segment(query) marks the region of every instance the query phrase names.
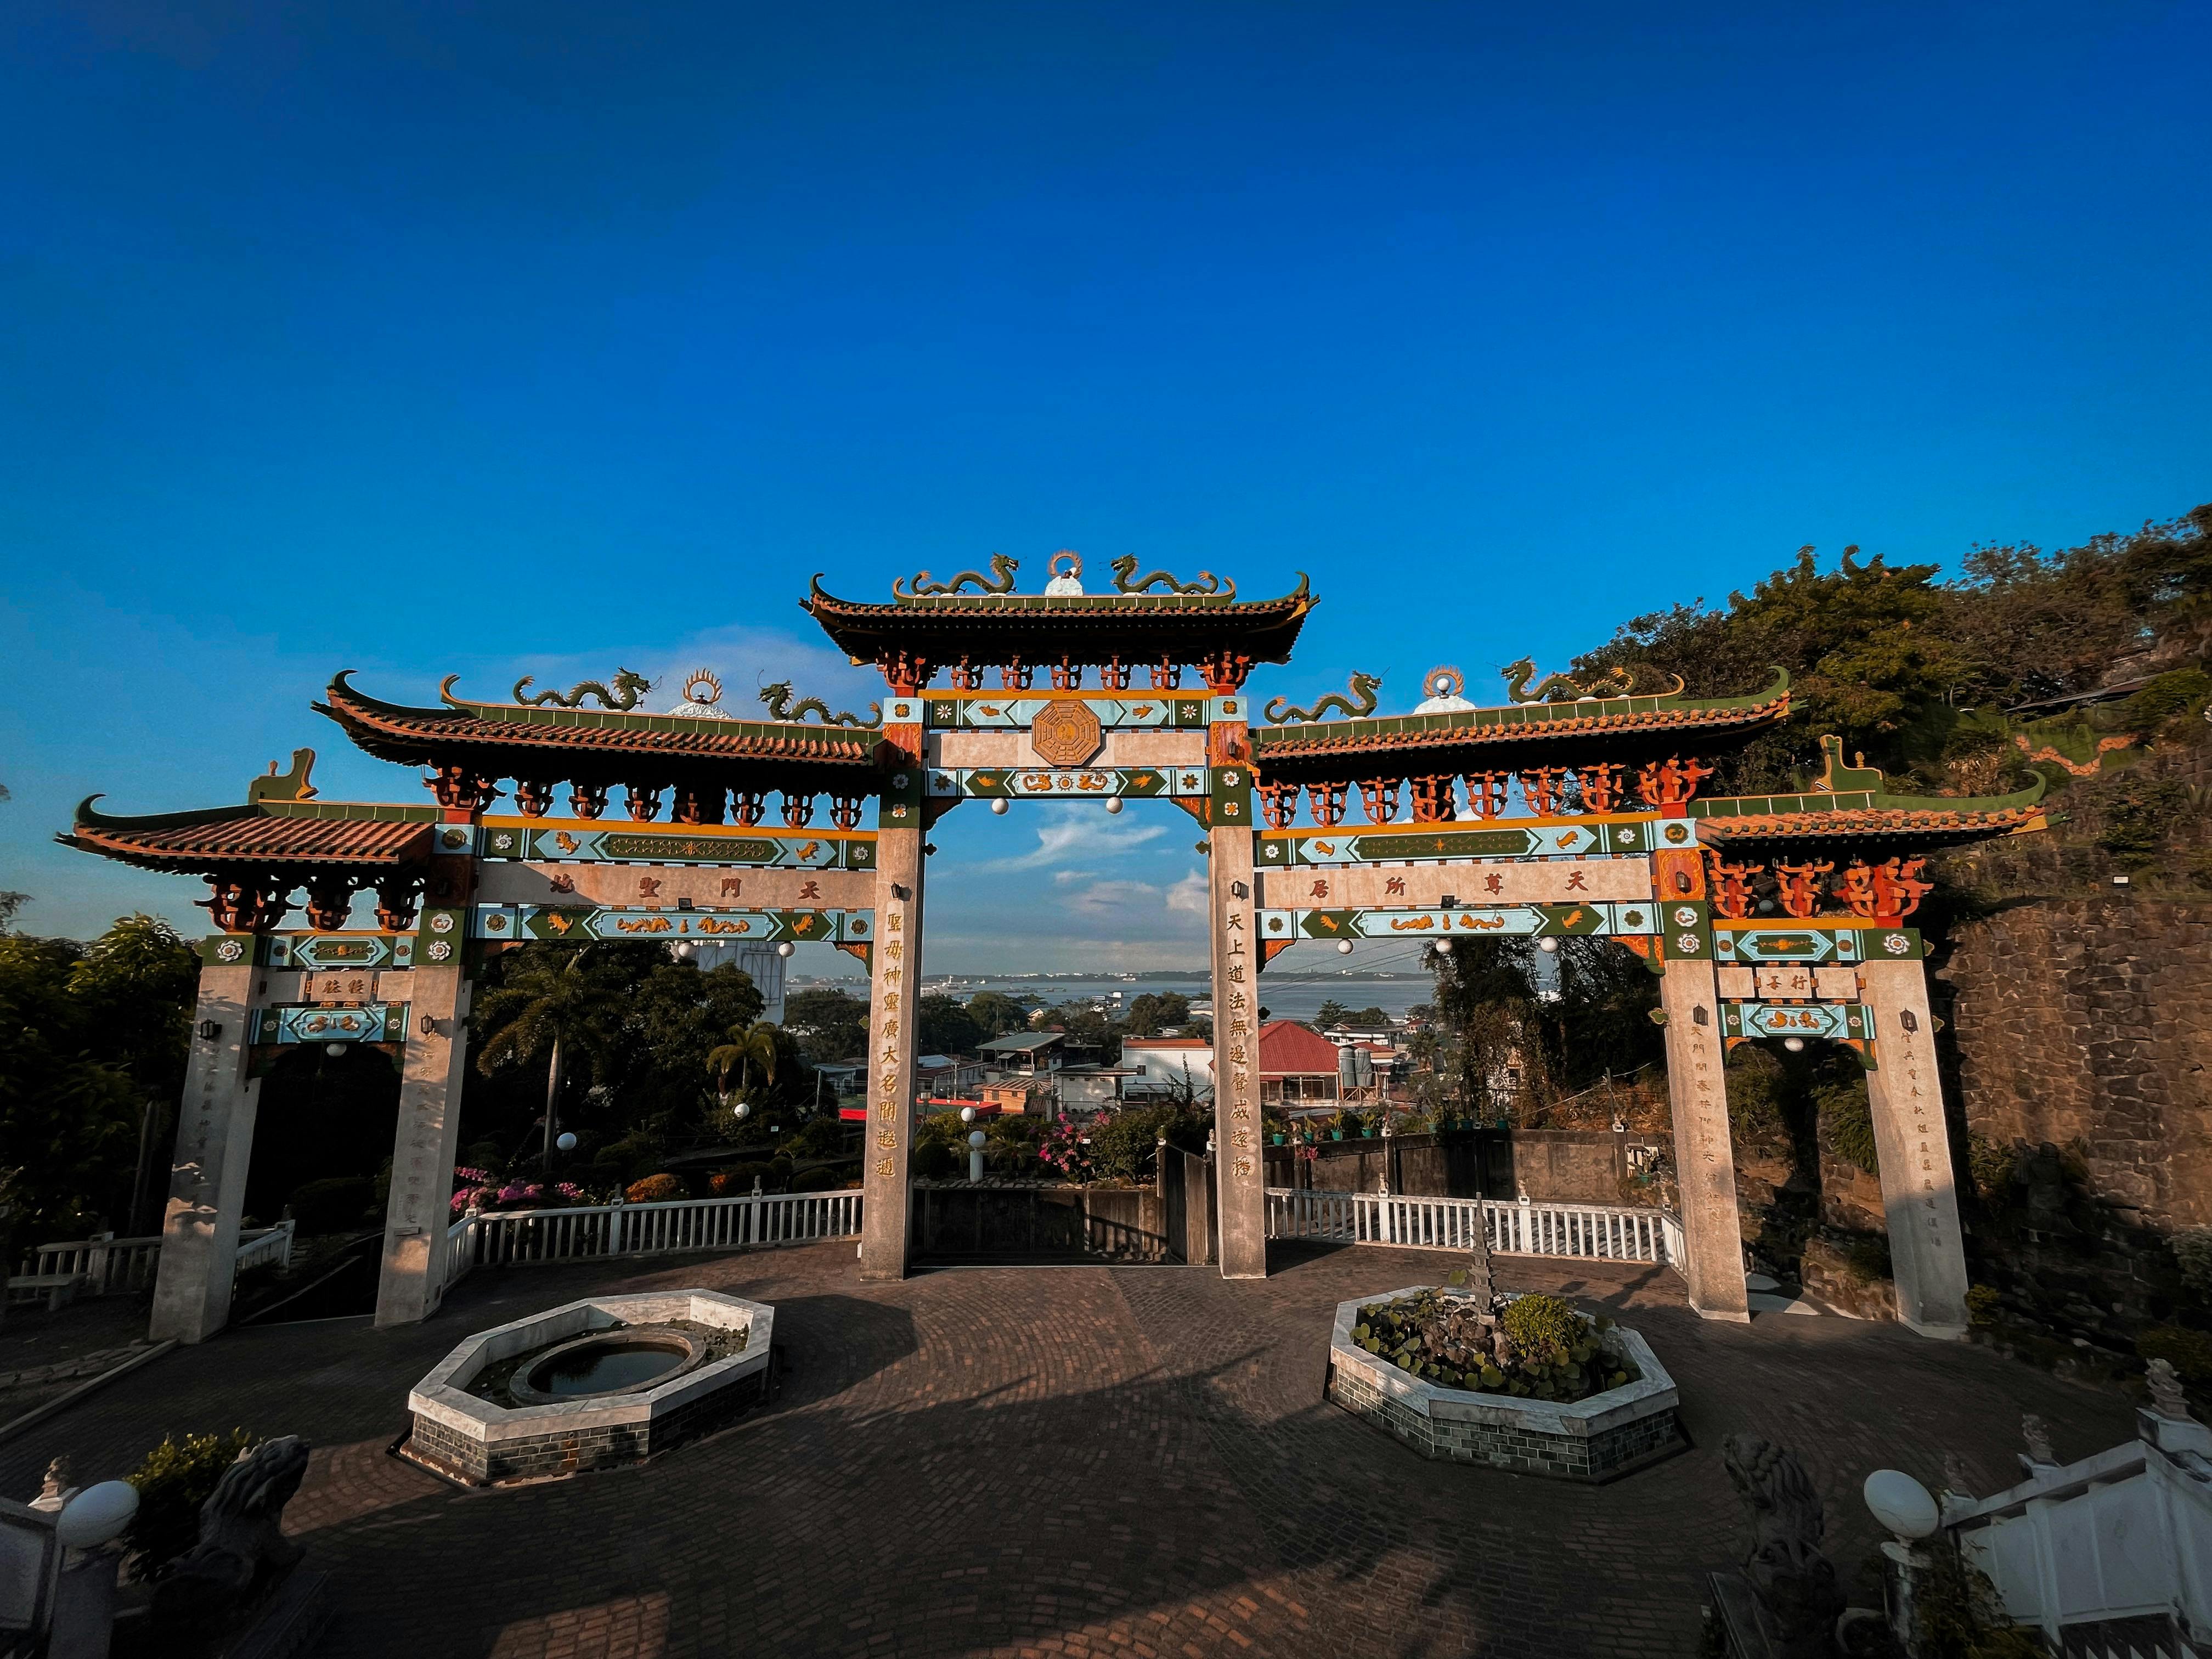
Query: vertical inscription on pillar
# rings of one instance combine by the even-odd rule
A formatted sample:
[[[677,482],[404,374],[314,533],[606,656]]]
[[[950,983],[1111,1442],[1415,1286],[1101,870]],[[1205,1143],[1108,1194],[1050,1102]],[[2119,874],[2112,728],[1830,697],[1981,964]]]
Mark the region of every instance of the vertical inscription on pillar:
[[[1869,961],[1859,972],[1875,1033],[1875,1069],[1867,1074],[1872,1117],[1901,1321],[1925,1334],[1952,1337],[1965,1335],[1966,1275],[1947,1123],[1933,1046],[1934,1029],[1921,961]]]
[[[1221,1270],[1224,1278],[1259,1278],[1266,1275],[1266,1196],[1260,1127],[1258,976],[1262,961],[1256,939],[1255,836],[1249,825],[1252,786],[1244,700],[1240,696],[1216,696],[1208,736],[1212,793],[1207,804],[1209,883],[1215,1019],[1216,1171],[1220,1191]]]
[[[1729,1133],[1715,974],[1708,961],[1669,959],[1665,963],[1661,1000],[1666,1015],[1665,1043],[1686,1259],[1682,1265],[1693,1308],[1705,1317],[1741,1321],[1748,1318],[1732,1146]]]
[[[886,908],[879,899],[877,978],[878,984],[874,1097],[870,1131],[872,1176],[887,1182],[898,1179],[903,1124],[906,1114],[902,1010],[905,991],[906,908],[896,900]]]
[[[917,702],[902,696],[887,706],[883,743],[898,757],[890,762],[880,794],[875,883],[876,939],[872,963],[867,1071],[868,1110],[865,1145],[860,1273],[865,1279],[902,1279],[908,1245],[908,1182],[917,987],[921,972],[924,867],[921,754],[922,737]]]

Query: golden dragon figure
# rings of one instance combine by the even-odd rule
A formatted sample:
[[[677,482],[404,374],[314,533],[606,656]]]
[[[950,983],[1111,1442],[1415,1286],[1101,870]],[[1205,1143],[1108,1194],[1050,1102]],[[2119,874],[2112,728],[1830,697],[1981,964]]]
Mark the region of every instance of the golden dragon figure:
[[[917,573],[909,587],[902,587],[897,580],[894,580],[894,594],[900,599],[958,593],[971,582],[980,592],[1002,594],[1012,593],[1018,561],[994,552],[990,557],[991,577],[976,571],[962,572],[948,583],[934,582],[927,568]]]
[[[1158,585],[1171,594],[1220,596],[1234,599],[1237,592],[1234,582],[1216,577],[1212,572],[1201,570],[1196,581],[1182,583],[1164,569],[1151,573],[1139,580],[1131,580],[1139,563],[1134,556],[1125,556],[1112,562],[1116,591],[1125,594],[1141,594]]]
[[[617,712],[634,712],[646,693],[652,689],[653,681],[625,668],[617,670],[611,692],[604,683],[594,680],[582,681],[565,695],[552,688],[534,695],[526,695],[526,689],[534,684],[534,677],[524,676],[513,688],[513,699],[516,703],[532,707],[553,706],[573,709],[580,708],[586,696],[596,698],[605,708]]]
[[[850,713],[832,713],[823,701],[817,697],[805,698],[794,705],[790,701],[793,684],[786,681],[771,684],[758,693],[773,721],[803,723],[810,713],[819,714],[822,724],[873,729],[882,725],[880,702],[869,703],[870,718],[865,719]]]
[[[1317,722],[1322,719],[1326,711],[1333,707],[1341,710],[1346,719],[1360,718],[1373,713],[1382,678],[1355,672],[1351,677],[1348,686],[1350,698],[1342,694],[1328,694],[1318,699],[1310,710],[1291,707],[1280,696],[1272,701],[1262,712],[1269,724]]]

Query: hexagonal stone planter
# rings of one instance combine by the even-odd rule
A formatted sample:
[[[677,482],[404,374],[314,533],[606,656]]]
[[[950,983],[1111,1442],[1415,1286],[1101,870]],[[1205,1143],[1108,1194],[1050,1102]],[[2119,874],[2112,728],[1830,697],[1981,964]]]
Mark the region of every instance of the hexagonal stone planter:
[[[1678,1421],[1679,1391],[1640,1334],[1620,1326],[1613,1328],[1622,1351],[1639,1372],[1638,1380],[1569,1404],[1441,1387],[1421,1380],[1359,1347],[1352,1337],[1362,1308],[1420,1293],[1431,1286],[1415,1286],[1340,1303],[1332,1334],[1327,1393],[1329,1399],[1431,1459],[1481,1464],[1514,1471],[1593,1483],[1606,1481],[1687,1448]]]
[[[584,1298],[469,1337],[410,1391],[410,1430],[399,1454],[447,1477],[480,1486],[641,1462],[682,1440],[719,1428],[766,1396],[775,1313],[769,1306],[712,1291],[690,1291]],[[497,1388],[481,1380],[513,1361],[513,1379]],[[472,1384],[505,1397],[484,1398]]]

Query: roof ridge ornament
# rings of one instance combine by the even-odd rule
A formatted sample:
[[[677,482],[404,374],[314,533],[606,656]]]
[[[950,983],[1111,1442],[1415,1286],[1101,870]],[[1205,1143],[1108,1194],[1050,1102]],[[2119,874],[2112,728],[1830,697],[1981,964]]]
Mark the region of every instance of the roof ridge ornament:
[[[289,770],[280,773],[277,761],[270,762],[267,775],[251,780],[246,798],[248,805],[269,800],[304,801],[314,799],[318,793],[309,781],[317,751],[311,748],[295,749]]]
[[[1310,709],[1303,710],[1291,706],[1281,696],[1270,701],[1262,713],[1270,724],[1290,722],[1305,724],[1321,721],[1331,706],[1342,710],[1345,719],[1358,719],[1374,713],[1382,678],[1354,672],[1348,681],[1349,699],[1343,694],[1330,693],[1318,699]]]
[[[1076,597],[1084,594],[1080,581],[1083,566],[1080,555],[1072,550],[1063,549],[1054,553],[1048,563],[1051,575],[1043,591],[1045,595],[1052,597]],[[1062,561],[1067,561],[1067,568],[1062,571]]]
[[[769,684],[758,693],[771,720],[785,723],[804,723],[810,711],[818,714],[823,725],[874,729],[882,726],[881,704],[874,702],[868,705],[871,718],[864,719],[848,712],[833,714],[823,701],[817,696],[803,699],[794,705],[790,701],[793,687],[790,680]]]
[[[972,582],[980,592],[1006,594],[1013,592],[1015,571],[1018,568],[1018,561],[994,552],[989,561],[992,575],[988,578],[979,571],[963,571],[948,583],[934,582],[927,568],[919,571],[907,587],[895,580],[892,591],[898,599],[956,594]]]
[[[1501,671],[1510,702],[1518,704],[1540,703],[1559,701],[1602,700],[1635,696],[1635,676],[1632,667],[1616,666],[1586,682],[1579,681],[1565,673],[1550,674],[1529,688],[1536,669],[1532,657],[1523,657]],[[1674,683],[1670,690],[1655,695],[1678,696],[1685,688],[1680,675],[1669,675]]]
[[[1233,599],[1237,592],[1235,582],[1218,578],[1212,572],[1201,569],[1196,580],[1183,584],[1164,569],[1155,571],[1137,580],[1130,580],[1139,562],[1133,555],[1119,557],[1112,562],[1117,593],[1142,595],[1157,585],[1164,586],[1167,592],[1178,595],[1219,596]]]
[[[512,699],[516,705],[530,707],[551,706],[571,709],[580,708],[586,696],[595,698],[605,709],[614,712],[633,713],[655,683],[626,668],[617,668],[611,692],[606,684],[598,680],[583,680],[565,695],[550,688],[540,693],[526,695],[526,688],[534,684],[534,677],[525,675],[513,688]],[[458,676],[451,675],[444,684],[448,687]],[[447,696],[445,687],[441,687],[441,696]]]

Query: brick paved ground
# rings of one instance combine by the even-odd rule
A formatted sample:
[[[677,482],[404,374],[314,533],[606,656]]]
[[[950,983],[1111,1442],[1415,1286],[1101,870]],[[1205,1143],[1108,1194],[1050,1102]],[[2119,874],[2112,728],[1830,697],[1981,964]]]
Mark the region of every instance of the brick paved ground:
[[[1681,1385],[1693,1451],[1600,1489],[1427,1462],[1321,1400],[1328,1322],[1338,1300],[1434,1279],[1440,1259],[1414,1252],[1277,1246],[1268,1282],[1226,1284],[1205,1269],[1077,1267],[939,1272],[891,1286],[860,1285],[849,1244],[665,1262],[619,1276],[586,1267],[477,1274],[428,1327],[380,1334],[359,1321],[241,1331],[163,1358],[0,1451],[0,1492],[26,1497],[54,1450],[72,1452],[81,1480],[123,1470],[168,1427],[303,1433],[318,1449],[289,1522],[332,1576],[340,1609],[329,1654],[564,1659],[728,1654],[1286,1656],[1684,1654],[1694,1649],[1703,1573],[1739,1553],[1741,1524],[1718,1458],[1723,1436],[1747,1429],[1797,1449],[1829,1501],[1832,1553],[1849,1577],[1875,1540],[1855,1491],[1870,1468],[1893,1463],[1932,1480],[1955,1448],[1990,1489],[2008,1478],[2022,1409],[2050,1418],[2064,1457],[2115,1443],[2131,1431],[2124,1401],[2073,1389],[1979,1350],[1839,1320],[1768,1316],[1748,1328],[1698,1322],[1669,1272],[1504,1262],[1500,1282],[1603,1301],[1644,1330]],[[775,1406],[650,1467],[494,1492],[463,1493],[388,1455],[408,1385],[467,1332],[583,1294],[698,1284],[774,1304],[789,1369]]]

